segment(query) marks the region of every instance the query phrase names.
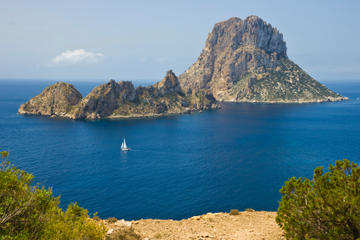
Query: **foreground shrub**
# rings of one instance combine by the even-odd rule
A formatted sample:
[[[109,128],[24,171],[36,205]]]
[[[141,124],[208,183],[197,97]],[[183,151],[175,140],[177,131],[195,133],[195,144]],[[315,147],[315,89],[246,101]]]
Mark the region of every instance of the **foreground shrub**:
[[[248,212],[255,212],[255,210],[251,208],[246,208],[245,211]]]
[[[110,217],[106,220],[110,223],[114,223],[118,221],[118,219],[114,217]]]
[[[0,166],[0,239],[34,240],[51,239],[67,240],[74,239],[83,240],[88,239],[97,240],[104,239],[106,230],[104,225],[89,218],[87,210],[80,208],[76,203],[70,204],[65,212],[59,207],[59,198],[54,197],[51,189],[47,189],[31,185],[33,179],[32,175],[13,166],[6,160],[8,154],[4,154]]]
[[[229,213],[231,215],[239,215],[240,213],[238,209],[231,209]]]
[[[283,229],[287,239],[328,239],[355,240],[360,238],[360,166],[345,159],[341,161],[336,161],[335,165],[329,165],[329,171],[324,173],[322,166],[315,169],[313,179],[299,178],[294,177],[287,181],[280,191],[282,195],[277,214],[276,221]]]
[[[142,239],[141,236],[134,232],[133,228],[128,228],[124,227],[124,228],[119,229],[115,232],[110,235],[106,236],[106,240],[140,240]]]

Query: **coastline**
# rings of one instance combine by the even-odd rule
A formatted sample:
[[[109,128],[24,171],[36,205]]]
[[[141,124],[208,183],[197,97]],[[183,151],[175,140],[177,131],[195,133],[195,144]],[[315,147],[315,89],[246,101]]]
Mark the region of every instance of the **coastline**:
[[[246,100],[248,99],[233,101],[229,101],[225,100],[221,102],[232,103],[245,103],[264,104],[298,104],[317,103],[336,102],[344,101],[348,101],[349,99],[350,98],[346,97],[340,96],[342,97],[330,98],[324,99],[304,100],[284,100],[268,101]]]
[[[157,118],[170,116],[174,116],[188,114],[200,113],[206,111],[210,111],[222,108],[220,107],[221,103],[242,103],[265,104],[304,104],[319,103],[334,102],[347,101],[350,99],[347,97],[338,97],[336,98],[321,99],[307,100],[293,100],[295,101],[288,100],[266,101],[253,101],[247,100],[227,101],[225,100],[216,102],[216,105],[210,109],[205,109],[195,110],[187,109],[183,111],[177,112],[170,112],[155,114],[157,113],[145,114],[132,114],[128,115],[112,114],[105,117],[95,116],[95,114],[93,118],[87,118],[83,119],[77,118],[72,117],[72,115],[66,113],[63,115],[55,115],[57,114],[49,115],[29,112],[23,109],[23,103],[18,110],[18,114],[22,115],[33,116],[41,116],[50,118],[54,118],[74,120],[99,120],[106,119],[110,120],[133,119],[140,119]]]
[[[188,110],[180,112],[170,112],[158,114],[152,113],[154,114],[142,114],[120,115],[114,114],[101,118],[88,118],[80,119],[71,117],[67,115],[50,115],[31,113],[25,111],[21,109],[18,110],[18,114],[25,116],[35,116],[49,118],[63,119],[70,120],[76,120],[74,121],[81,120],[89,121],[102,120],[112,120],[141,119],[148,119],[155,118],[153,119],[164,117],[178,116],[188,114],[193,114],[216,110],[221,108],[222,107],[218,106],[210,109],[196,110]]]

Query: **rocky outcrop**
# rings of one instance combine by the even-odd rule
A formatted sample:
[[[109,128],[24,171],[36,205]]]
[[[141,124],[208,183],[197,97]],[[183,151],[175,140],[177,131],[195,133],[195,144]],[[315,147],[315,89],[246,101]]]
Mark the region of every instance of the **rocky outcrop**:
[[[179,77],[182,88],[186,90],[196,90],[203,89],[210,90],[218,101],[245,102],[315,102],[344,100],[345,98],[327,88],[315,80],[306,73],[297,65],[288,59],[286,51],[286,44],[281,33],[270,25],[257,16],[250,16],[244,20],[237,18],[232,18],[223,22],[217,23],[209,35],[204,48],[201,54],[195,63]]]
[[[107,84],[104,84],[96,87],[71,111],[71,118],[78,119],[97,119],[104,118],[110,115],[118,108],[123,104],[134,101],[136,96],[136,92],[132,83],[128,81],[120,82],[118,83],[111,79]]]
[[[79,103],[82,98],[81,94],[75,89],[73,85],[67,83],[59,82],[51,86],[45,88],[42,93],[31,99],[26,103],[21,105],[18,111],[21,114],[41,115],[50,116],[55,116],[66,117],[69,111],[75,106]]]
[[[159,90],[162,95],[164,95],[170,92],[175,92],[181,94],[183,94],[183,92],[180,86],[180,83],[178,79],[174,73],[173,74],[172,70],[169,70],[166,74],[166,75],[163,79],[163,80],[153,85],[153,86]]]
[[[166,75],[160,82],[148,87],[139,87],[135,89],[135,98],[132,100],[126,101],[117,108],[113,112],[108,118],[121,118],[129,116],[134,117],[148,117],[172,114],[178,114],[187,113],[195,111],[199,111],[208,110],[213,108],[217,108],[216,100],[209,91],[201,90],[195,92],[197,93],[192,93],[185,94],[183,90],[181,89],[179,80],[171,70],[166,73]]]
[[[212,109],[217,107],[216,102],[210,91],[202,90],[185,93],[180,86],[180,82],[174,73],[170,69],[167,73],[163,80],[149,87],[138,87],[135,89],[132,83],[127,81],[116,82],[112,80],[105,84],[96,87],[83,99],[80,94],[72,85],[65,83],[57,83],[44,89],[42,93],[20,106],[19,111],[20,114],[38,115],[76,119],[128,118],[153,117],[172,114],[179,114]]]

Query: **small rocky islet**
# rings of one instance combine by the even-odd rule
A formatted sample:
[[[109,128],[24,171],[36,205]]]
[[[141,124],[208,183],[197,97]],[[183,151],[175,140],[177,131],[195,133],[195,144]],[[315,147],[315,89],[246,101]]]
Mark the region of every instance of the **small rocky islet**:
[[[128,81],[116,82],[112,80],[105,84],[95,87],[84,99],[72,84],[59,82],[44,89],[41,93],[20,106],[18,113],[25,115],[38,115],[76,119],[103,119],[154,117],[166,115],[180,114],[213,109],[219,107],[218,102],[298,103],[337,101],[347,100],[347,98],[335,93],[314,79],[288,58],[286,44],[280,32],[257,16],[249,16],[244,20],[234,17],[222,22],[217,23],[207,38],[205,46],[196,62],[178,78],[171,70],[167,72],[163,80],[151,86],[134,88],[133,84]]]
[[[179,80],[171,70],[166,73],[166,75],[163,80],[151,86],[134,88],[132,82],[128,81],[123,81],[117,82],[111,79],[108,83],[95,87],[84,99],[79,92],[73,85],[63,82],[59,82],[46,88],[38,95],[31,99],[26,103],[21,105],[18,111],[20,114],[33,115],[37,115],[75,119],[88,119],[92,120],[106,118],[111,119],[149,117],[153,117],[165,115],[180,114],[211,109],[218,107],[215,99],[211,93],[205,90],[189,92],[185,94],[180,86]]]

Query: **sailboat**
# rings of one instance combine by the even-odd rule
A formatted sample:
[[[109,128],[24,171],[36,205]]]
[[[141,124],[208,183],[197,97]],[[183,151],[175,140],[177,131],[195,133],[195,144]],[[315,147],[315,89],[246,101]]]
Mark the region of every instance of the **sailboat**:
[[[121,150],[124,151],[128,151],[131,149],[127,147],[125,138],[124,138],[122,143],[121,146]]]

